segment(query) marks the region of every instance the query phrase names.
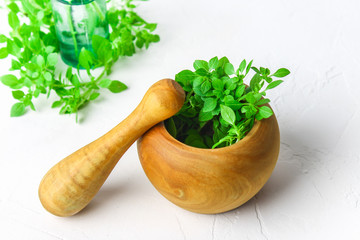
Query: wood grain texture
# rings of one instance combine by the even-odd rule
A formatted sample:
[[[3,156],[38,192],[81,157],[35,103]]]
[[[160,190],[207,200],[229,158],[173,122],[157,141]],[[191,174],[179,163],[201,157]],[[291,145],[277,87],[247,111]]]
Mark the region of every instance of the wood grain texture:
[[[253,128],[246,137],[234,145],[217,149],[203,149],[191,147],[176,140],[166,130],[163,123],[156,125],[142,136],[137,142],[139,157],[143,168],[147,176],[156,189],[165,197],[176,205],[193,212],[211,214],[225,212],[238,207],[253,197],[264,185],[269,178],[277,162],[280,144],[280,133],[275,115],[269,118],[255,123]]]
[[[107,178],[118,161],[125,152],[143,133],[156,124],[170,117],[180,110],[183,104],[185,95],[183,89],[175,81],[168,79],[163,79],[151,86],[138,106],[127,118],[107,133],[98,139],[75,152],[61,161],[48,171],[42,180],[39,187],[39,197],[44,208],[53,214],[59,216],[69,216],[78,212],[86,206],[96,194]]]

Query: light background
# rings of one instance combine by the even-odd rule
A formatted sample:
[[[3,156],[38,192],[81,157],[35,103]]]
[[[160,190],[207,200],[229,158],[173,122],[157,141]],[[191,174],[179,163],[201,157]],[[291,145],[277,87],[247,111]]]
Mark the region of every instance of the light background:
[[[360,130],[360,101],[358,95],[360,88],[360,2],[356,0],[311,0],[293,1],[277,0],[269,1],[217,0],[153,0],[142,3],[138,9],[140,15],[149,21],[158,23],[157,33],[162,37],[160,42],[130,58],[122,59],[116,65],[110,78],[121,80],[129,86],[128,90],[117,95],[104,91],[100,98],[80,113],[81,124],[76,124],[73,116],[59,116],[56,110],[50,109],[51,102],[42,97],[34,102],[38,112],[29,112],[21,118],[9,118],[9,111],[14,102],[9,88],[0,85],[0,239],[175,239],[205,239],[263,239],[268,240],[295,239],[360,239],[360,152],[359,148]],[[269,94],[281,130],[281,151],[278,163],[269,181],[256,197],[237,209],[223,214],[211,215],[196,214],[181,209],[166,200],[155,190],[146,177],[139,162],[135,144],[123,156],[103,187],[87,208],[77,215],[67,218],[55,217],[45,211],[38,200],[37,191],[39,182],[48,169],[64,157],[102,135],[126,117],[137,105],[148,87],[157,80],[167,77],[173,78],[176,73],[183,69],[191,68],[194,59],[208,59],[215,56],[227,56],[236,66],[244,58],[274,71],[281,67],[288,67],[292,72],[283,84]],[[8,74],[9,59],[0,61],[1,74]],[[6,33],[6,12],[1,9],[1,32]]]

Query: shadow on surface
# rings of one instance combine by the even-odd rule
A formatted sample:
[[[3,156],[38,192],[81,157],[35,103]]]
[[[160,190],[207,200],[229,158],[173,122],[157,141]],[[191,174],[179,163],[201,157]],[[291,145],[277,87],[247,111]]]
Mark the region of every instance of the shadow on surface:
[[[85,208],[75,215],[72,217],[81,217],[90,214],[97,211],[97,210],[101,211],[102,208],[108,208],[108,205],[112,203],[115,199],[117,199],[119,195],[123,195],[124,193],[125,195],[128,190],[128,186],[127,188],[126,185],[127,184],[119,185],[118,186],[114,184],[113,186],[103,186],[100,190],[92,200]]]
[[[318,162],[320,151],[312,150],[302,143],[300,139],[297,139],[295,135],[288,132],[282,132],[280,150],[278,161],[271,177],[261,190],[251,199],[240,207],[228,212],[232,214],[237,214],[250,208],[253,208],[254,204],[258,203],[262,205],[268,205],[287,194],[292,187],[301,179],[309,176],[305,176],[311,171],[314,170],[314,163]]]

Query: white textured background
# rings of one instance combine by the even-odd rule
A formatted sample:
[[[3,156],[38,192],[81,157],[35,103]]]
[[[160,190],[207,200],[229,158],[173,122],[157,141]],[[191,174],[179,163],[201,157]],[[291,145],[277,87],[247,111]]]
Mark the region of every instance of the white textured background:
[[[158,23],[158,31],[162,41],[131,58],[119,61],[111,77],[125,82],[130,88],[121,94],[104,93],[100,99],[81,112],[82,123],[76,125],[73,117],[58,115],[56,110],[50,110],[51,103],[44,98],[36,100],[37,112],[29,112],[21,118],[9,118],[9,111],[13,102],[9,88],[0,85],[0,239],[166,239],[261,239],[270,240],[293,239],[360,239],[360,152],[359,148],[360,130],[360,101],[358,95],[360,91],[360,0],[309,0],[295,1],[275,0],[271,1],[217,0],[152,0],[141,4],[138,11],[147,20]],[[282,67],[288,67],[292,73],[285,82],[270,94],[272,105],[278,118],[281,132],[281,151],[278,163],[269,181],[257,196],[239,208],[223,214],[211,215],[201,215],[182,210],[166,200],[153,188],[143,172],[138,159],[135,145],[124,155],[99,193],[86,209],[76,216],[65,218],[52,216],[43,209],[37,197],[38,184],[48,169],[61,159],[106,132],[127,116],[138,103],[149,86],[161,78],[172,77],[182,69],[191,68],[194,59],[209,59],[215,55],[226,56],[237,66],[243,58],[254,59],[254,64],[268,67],[273,70]],[[6,32],[6,13],[1,9],[1,32]],[[1,60],[1,74],[7,74],[8,60]]]

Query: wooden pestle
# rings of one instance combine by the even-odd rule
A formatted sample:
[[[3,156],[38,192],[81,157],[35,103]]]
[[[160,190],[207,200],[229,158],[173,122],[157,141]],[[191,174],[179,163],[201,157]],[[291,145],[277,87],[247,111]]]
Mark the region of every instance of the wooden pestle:
[[[183,89],[179,84],[170,79],[163,79],[151,86],[136,109],[124,120],[103,136],[73,153],[52,167],[43,178],[39,187],[39,197],[42,204],[46,210],[55,215],[60,216],[70,216],[75,214],[85,207],[97,193],[115,166],[118,161],[128,148],[143,134],[154,125],[172,116],[180,110],[183,104],[185,96]]]

